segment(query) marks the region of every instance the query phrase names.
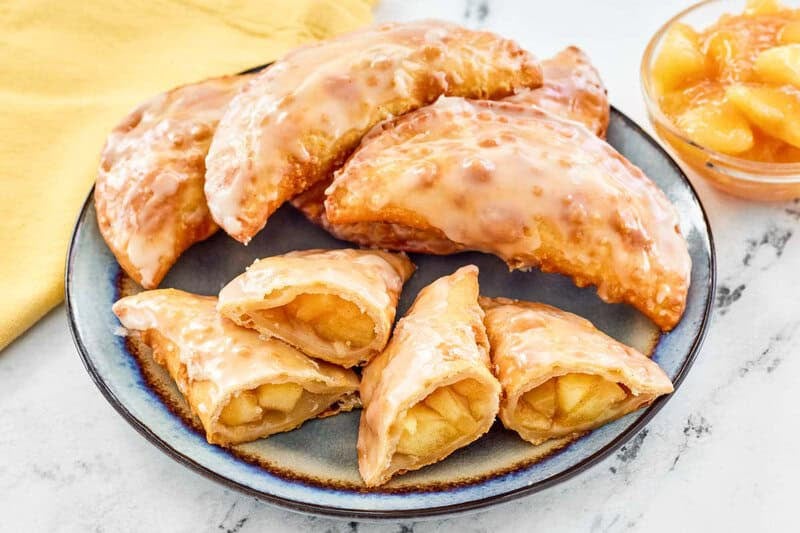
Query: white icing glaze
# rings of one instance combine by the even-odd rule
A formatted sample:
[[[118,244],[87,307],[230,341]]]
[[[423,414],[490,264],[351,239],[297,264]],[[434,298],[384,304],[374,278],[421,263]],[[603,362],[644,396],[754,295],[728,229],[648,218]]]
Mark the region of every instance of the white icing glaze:
[[[109,136],[103,151],[96,185],[95,198],[99,223],[102,234],[122,265],[134,279],[146,287],[155,286],[184,249],[193,243],[209,236],[216,229],[203,199],[204,159],[213,132],[226,104],[244,82],[246,77],[225,77],[184,86],[155,97],[132,112]]]
[[[245,243],[262,227],[271,213],[284,201],[319,180],[328,178],[334,164],[342,161],[366,131],[380,120],[424,105],[444,93],[468,95],[476,97],[505,96],[518,87],[535,87],[541,84],[540,67],[533,57],[512,42],[486,32],[476,32],[443,22],[424,21],[401,24],[379,25],[295,50],[260,74],[232,100],[216,132],[207,157],[206,195],[213,218],[232,236]]]

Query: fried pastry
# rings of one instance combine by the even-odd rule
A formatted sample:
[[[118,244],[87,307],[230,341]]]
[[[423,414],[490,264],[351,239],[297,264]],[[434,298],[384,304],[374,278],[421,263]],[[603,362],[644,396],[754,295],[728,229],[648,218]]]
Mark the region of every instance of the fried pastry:
[[[597,71],[586,54],[577,47],[569,46],[552,57],[542,62],[544,80],[541,88],[531,90],[523,89],[513,96],[504,99],[504,101],[525,105],[534,105],[559,116],[573,120],[583,124],[591,131],[600,137],[604,137],[609,123],[610,109],[606,89]]]
[[[164,289],[144,292],[118,300],[112,308],[123,325],[152,348],[154,360],[167,369],[205,430],[208,442],[216,444],[230,445],[254,440],[298,427],[306,420],[353,408],[359,383],[355,373],[327,363],[315,361],[280,340],[263,338],[255,331],[241,327],[216,313],[216,298],[195,295],[172,289]]]
[[[262,72],[232,100],[216,131],[207,158],[205,191],[213,219],[231,236],[245,244],[262,228],[271,214],[284,202],[321,180],[327,179],[357,145],[363,134],[379,121],[428,104],[442,94],[482,98],[501,98],[522,87],[541,86],[541,67],[534,57],[518,47],[514,42],[489,33],[470,30],[445,22],[423,21],[379,25],[297,49]]]
[[[213,132],[227,103],[250,76],[228,76],[183,86],[157,96],[137,108],[110,133],[102,153],[94,195],[99,228],[110,249],[128,275],[145,288],[156,287],[183,251],[193,244],[211,236],[217,229],[206,205],[203,189],[206,156]]]
[[[661,191],[643,172],[582,126],[536,108],[503,102],[473,101],[458,98],[440,98],[435,104],[390,121],[371,132],[339,172],[326,192],[325,211],[328,223],[338,227],[359,224],[366,230],[353,241],[385,248],[443,253],[472,249],[499,255],[512,269],[536,267],[570,276],[578,286],[596,285],[599,297],[608,302],[628,302],[666,331],[676,326],[684,310],[690,277],[690,259],[685,241],[680,232],[676,210]],[[369,229],[372,223],[409,228],[409,232],[434,236],[434,246],[422,251],[418,240],[407,246],[396,232],[390,238]]]
[[[478,304],[478,268],[470,265],[438,280],[421,290],[408,314],[400,320],[386,350],[365,367],[360,390],[363,405],[358,438],[359,471],[367,486],[376,486],[384,483],[395,475],[440,461],[456,450],[476,440],[490,428],[498,411],[500,385],[489,370],[488,344],[483,323],[483,312]]]
[[[366,250],[344,249],[298,251],[259,260],[220,291],[218,308],[222,315],[245,327],[252,328],[264,335],[280,338],[309,355],[346,367],[365,362],[384,349],[390,335],[402,286],[414,271],[414,266],[405,255]]]
[[[486,312],[485,322],[490,343],[492,361],[503,390],[499,415],[504,426],[515,431],[526,441],[536,444],[555,438],[574,436],[598,427],[651,403],[658,397],[674,391],[670,380],[657,364],[636,350],[611,338],[595,328],[588,320],[547,305],[499,298],[481,298],[480,302]]]

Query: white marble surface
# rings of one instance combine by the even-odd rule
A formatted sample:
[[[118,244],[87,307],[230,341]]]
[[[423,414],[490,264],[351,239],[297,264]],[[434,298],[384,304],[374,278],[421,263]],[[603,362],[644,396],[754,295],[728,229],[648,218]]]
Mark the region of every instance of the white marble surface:
[[[394,532],[463,531],[671,531],[797,531],[793,508],[800,462],[795,443],[800,436],[800,408],[795,400],[800,386],[800,203],[757,205],[730,199],[697,182],[715,232],[719,262],[719,287],[716,313],[704,349],[680,390],[649,426],[627,448],[574,479],[548,491],[474,515],[428,522],[367,524],[308,517],[280,510],[226,489],[178,465],[137,434],[103,399],[82,367],[68,334],[63,306],[57,309],[0,355],[0,531],[308,531],[323,532],[378,531]],[[475,1],[459,0],[419,2],[383,0],[376,13],[380,20],[438,17],[499,31],[544,57],[572,42],[587,49],[605,78],[613,103],[640,123],[646,124],[638,77],[639,58],[649,37],[663,20],[687,5],[688,1]]]

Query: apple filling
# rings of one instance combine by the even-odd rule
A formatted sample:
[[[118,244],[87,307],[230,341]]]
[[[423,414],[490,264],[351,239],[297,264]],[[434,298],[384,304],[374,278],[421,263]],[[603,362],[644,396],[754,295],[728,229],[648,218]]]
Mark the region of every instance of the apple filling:
[[[241,392],[234,395],[223,409],[220,415],[220,421],[227,426],[232,427],[266,422],[279,424],[284,422],[291,412],[293,418],[300,420],[312,415],[325,402],[330,400],[329,395],[311,393],[296,383],[282,383],[280,384],[264,384],[255,389]]]
[[[599,376],[579,373],[574,373],[553,378],[525,393],[518,402],[519,418],[524,427],[534,430],[549,430],[555,423],[563,427],[581,427],[595,423],[602,423],[615,414],[615,407],[627,399],[628,394],[624,388],[618,384],[607,380]]]
[[[324,341],[335,343],[340,342],[352,348],[361,348],[371,343],[375,336],[375,326],[373,320],[352,302],[332,294],[317,294],[309,293],[299,295],[286,305],[272,309],[255,311],[250,313],[270,321],[272,327],[276,323],[287,323],[293,328],[309,331]]]
[[[454,384],[438,388],[424,399],[409,409],[399,424],[401,431],[396,450],[397,453],[415,457],[427,457],[435,454],[440,450],[448,448],[453,443],[466,435],[472,435],[477,430],[482,414],[479,402],[484,389],[475,380],[467,379]]]

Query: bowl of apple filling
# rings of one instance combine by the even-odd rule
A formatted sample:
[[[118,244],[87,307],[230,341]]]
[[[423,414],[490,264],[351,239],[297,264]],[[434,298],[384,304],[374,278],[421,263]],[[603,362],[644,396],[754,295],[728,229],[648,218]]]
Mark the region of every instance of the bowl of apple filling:
[[[646,48],[641,65],[642,90],[650,119],[659,136],[666,141],[685,163],[716,187],[730,194],[748,199],[774,201],[800,197],[800,0],[706,0],[688,8],[671,19],[658,30]]]

